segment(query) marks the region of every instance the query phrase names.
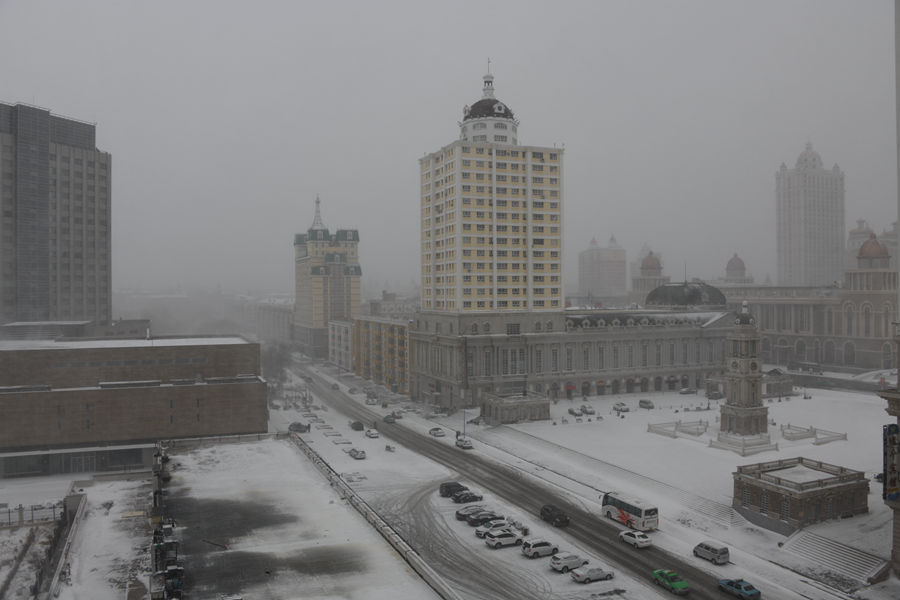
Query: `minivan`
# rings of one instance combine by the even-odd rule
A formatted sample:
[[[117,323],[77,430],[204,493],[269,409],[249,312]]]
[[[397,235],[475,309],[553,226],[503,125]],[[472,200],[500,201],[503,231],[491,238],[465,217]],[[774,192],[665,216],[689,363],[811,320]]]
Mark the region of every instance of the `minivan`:
[[[705,541],[696,545],[693,550],[693,554],[698,557],[708,560],[719,565],[728,563],[730,558],[729,553],[729,549],[714,542],[709,541]]]
[[[641,399],[638,404],[639,408],[648,409],[654,409],[654,404],[651,400],[647,399]]]

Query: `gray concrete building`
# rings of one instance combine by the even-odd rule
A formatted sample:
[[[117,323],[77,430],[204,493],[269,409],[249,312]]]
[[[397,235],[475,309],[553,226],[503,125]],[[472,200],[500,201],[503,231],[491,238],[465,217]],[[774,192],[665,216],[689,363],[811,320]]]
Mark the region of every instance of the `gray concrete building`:
[[[807,286],[829,285],[841,281],[844,264],[844,238],[845,218],[844,195],[844,174],[836,164],[831,170],[824,169],[821,157],[808,142],[805,149],[799,156],[794,168],[789,170],[783,162],[776,176],[776,244],[778,285]]]
[[[616,298],[624,301],[627,294],[627,261],[626,250],[620,246],[613,235],[606,247],[600,247],[596,239],[592,239],[588,248],[579,253],[579,269],[578,274],[579,280],[578,297],[583,299],[583,304],[590,305],[599,302],[610,303],[609,300]]]
[[[107,324],[111,314],[111,154],[96,149],[96,125],[52,115],[48,110],[27,105],[0,103],[0,323],[30,321],[89,320]]]

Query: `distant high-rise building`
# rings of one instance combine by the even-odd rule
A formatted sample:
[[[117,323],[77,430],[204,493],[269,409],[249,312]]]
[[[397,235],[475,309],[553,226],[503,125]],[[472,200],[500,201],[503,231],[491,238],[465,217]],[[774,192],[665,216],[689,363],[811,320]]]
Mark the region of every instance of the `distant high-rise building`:
[[[359,233],[354,229],[339,229],[332,234],[324,225],[320,213],[320,201],[317,197],[314,222],[305,234],[296,234],[294,239],[295,257],[295,301],[293,327],[293,336],[303,352],[313,357],[324,358],[328,357],[328,325],[330,321],[352,321],[360,312],[360,284],[361,270],[358,259]]]
[[[98,324],[108,324],[111,313],[111,154],[97,150],[95,125],[53,115],[48,110],[22,104],[0,104],[0,322],[27,321],[93,321]]]
[[[553,311],[563,309],[562,264],[562,149],[518,145],[518,123],[509,107],[494,97],[493,75],[484,75],[483,97],[471,106],[465,107],[460,125],[460,139],[420,159],[422,310],[451,313],[538,311]]]
[[[579,254],[579,297],[605,298],[623,296],[627,295],[627,265],[626,250],[617,244],[614,236],[610,238],[608,246],[604,248],[599,247],[596,239],[592,239],[588,248]]]
[[[794,169],[789,169],[783,162],[776,176],[777,267],[779,285],[808,286],[827,285],[841,281],[844,265],[844,236],[845,218],[844,195],[844,174],[836,164],[830,171],[825,169],[820,156],[808,142],[805,149],[799,156]]]

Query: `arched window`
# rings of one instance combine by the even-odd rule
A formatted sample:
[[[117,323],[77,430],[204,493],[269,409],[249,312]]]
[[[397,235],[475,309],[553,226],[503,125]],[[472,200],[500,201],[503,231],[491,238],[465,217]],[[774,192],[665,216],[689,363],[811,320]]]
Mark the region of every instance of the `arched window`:
[[[844,345],[844,364],[850,366],[855,365],[855,348],[854,344],[850,342],[846,342]]]
[[[795,345],[795,354],[797,359],[801,361],[806,361],[806,346],[804,340],[798,340]]]
[[[835,364],[835,352],[834,341],[829,340],[824,343],[824,353],[823,362],[826,364]]]
[[[853,315],[854,311],[852,305],[847,305],[845,309],[845,325],[846,323],[845,332],[846,336],[853,336]]]
[[[872,333],[872,313],[870,305],[865,305],[863,309],[863,335],[866,337],[871,337]]]

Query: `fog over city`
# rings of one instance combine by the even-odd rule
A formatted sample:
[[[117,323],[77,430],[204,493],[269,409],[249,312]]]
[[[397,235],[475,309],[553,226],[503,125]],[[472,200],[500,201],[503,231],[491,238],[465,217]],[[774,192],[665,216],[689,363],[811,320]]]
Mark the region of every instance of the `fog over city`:
[[[497,2],[171,2],[0,0],[0,101],[44,106],[56,114],[97,123],[97,147],[113,155],[113,288],[258,290],[289,291],[293,288],[293,235],[310,227],[318,194],[326,227],[358,228],[363,281],[377,288],[419,282],[419,158],[457,139],[463,106],[478,101],[489,58],[497,95],[520,119],[520,144],[564,147],[565,286],[577,283],[577,254],[595,237],[603,247],[613,234],[632,260],[645,242],[664,257],[666,275],[711,278],[723,275],[726,261],[737,251],[758,281],[775,276],[775,173],[783,161],[790,168],[809,141],[830,169],[836,162],[846,175],[846,227],[863,217],[878,234],[897,218],[893,5],[885,0],[850,2],[844,0]]]

